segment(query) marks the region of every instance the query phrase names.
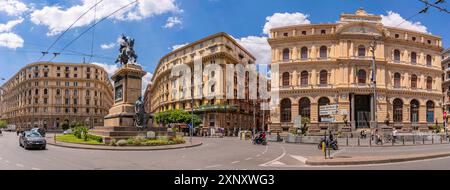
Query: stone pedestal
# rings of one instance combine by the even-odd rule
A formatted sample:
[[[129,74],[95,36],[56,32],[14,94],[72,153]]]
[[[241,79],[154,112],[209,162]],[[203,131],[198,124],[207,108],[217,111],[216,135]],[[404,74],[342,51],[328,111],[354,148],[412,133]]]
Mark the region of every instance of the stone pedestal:
[[[104,137],[106,143],[113,139],[119,140],[122,139],[126,139],[138,136],[140,134],[134,124],[135,109],[134,106],[135,103],[141,95],[142,91],[142,78],[146,73],[141,66],[133,64],[126,64],[121,68],[111,77],[114,82],[114,104],[110,110],[108,115],[104,118],[104,126],[100,127],[96,127],[92,130],[90,132],[96,135],[99,135]]]

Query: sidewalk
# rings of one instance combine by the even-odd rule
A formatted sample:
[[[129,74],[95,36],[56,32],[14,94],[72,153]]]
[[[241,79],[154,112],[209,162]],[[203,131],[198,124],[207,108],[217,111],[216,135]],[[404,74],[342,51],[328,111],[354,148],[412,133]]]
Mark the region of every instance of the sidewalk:
[[[310,165],[353,165],[376,164],[420,160],[444,157],[450,157],[450,145],[446,144],[430,146],[413,146],[401,147],[397,146],[393,147],[378,148],[366,147],[348,147],[342,148],[338,151],[332,151],[331,154],[333,158],[331,159],[325,159],[324,156],[313,156],[308,158],[305,164]]]
[[[429,153],[423,154],[401,155],[395,155],[375,156],[371,156],[349,157],[345,157],[339,156],[332,159],[324,159],[324,157],[310,157],[304,164],[315,166],[321,166],[326,165],[330,166],[345,165],[356,165],[377,164],[388,163],[401,162],[419,160],[431,159],[436,158],[446,157],[450,157],[450,152],[445,152],[441,153]]]
[[[98,145],[87,145],[83,144],[71,143],[57,141],[55,142],[53,138],[53,135],[46,137],[47,143],[49,145],[67,148],[77,149],[96,150],[120,151],[148,151],[169,150],[177,149],[190,148],[200,146],[203,144],[199,139],[192,139],[192,145],[189,140],[186,140],[186,143],[182,144],[171,145],[155,146],[120,146]]]

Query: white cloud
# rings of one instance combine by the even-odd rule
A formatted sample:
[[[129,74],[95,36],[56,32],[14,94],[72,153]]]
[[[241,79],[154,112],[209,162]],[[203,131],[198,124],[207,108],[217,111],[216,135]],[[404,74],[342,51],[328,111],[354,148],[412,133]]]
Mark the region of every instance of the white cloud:
[[[28,6],[18,0],[0,0],[0,12],[4,12],[9,16],[18,16],[25,12],[29,10]]]
[[[308,24],[312,23],[308,20],[309,15],[306,15],[302,13],[276,13],[271,16],[267,17],[265,25],[263,29],[263,33],[267,35],[269,34],[271,29],[274,28],[287,26],[294,25],[304,24]]]
[[[397,13],[390,11],[389,10],[388,15],[381,15],[382,19],[382,24],[386,26],[395,27],[411,30],[420,32],[427,33],[427,27],[423,25],[419,22],[412,22],[408,21],[403,18]]]
[[[96,4],[96,0],[81,0],[81,4],[66,8],[55,5],[56,6],[46,6],[41,9],[33,11],[30,16],[31,20],[34,24],[47,26],[49,29],[48,36],[56,35],[68,28],[76,19]],[[111,16],[110,19],[126,21],[124,20],[139,20],[162,14],[171,12],[174,13],[183,11],[175,4],[175,0],[141,0],[137,3],[124,9]],[[122,7],[134,1],[135,0],[117,0],[115,1],[104,1],[97,6],[96,17],[99,18],[103,18]],[[90,11],[73,26],[74,28],[89,25],[94,21],[94,11]]]
[[[116,43],[111,43],[107,44],[102,44],[100,47],[103,49],[110,49],[115,47],[116,45]]]
[[[165,28],[171,28],[177,25],[181,25],[182,23],[182,22],[178,17],[174,16],[175,17],[170,17],[168,18],[164,27]]]
[[[23,47],[24,41],[19,35],[12,33],[0,33],[0,47],[7,47],[5,48],[15,49]]]
[[[189,44],[190,43],[184,43],[186,44],[181,44],[172,46],[171,49],[171,50],[175,50],[183,47]]]
[[[10,32],[16,25],[20,24],[25,20],[22,18],[20,18],[16,20],[12,20],[6,23],[7,24],[1,24],[0,22],[0,32]]]
[[[268,45],[267,37],[247,36],[249,37],[244,37],[240,39],[237,39],[238,43],[240,44],[246,49],[253,55],[254,55],[257,60],[256,63],[259,64],[265,64],[269,65],[271,62],[271,48],[269,44]]]
[[[153,74],[148,72],[147,73],[143,78],[142,81],[142,93],[143,95],[146,89],[148,84],[151,84],[151,80],[153,76]]]

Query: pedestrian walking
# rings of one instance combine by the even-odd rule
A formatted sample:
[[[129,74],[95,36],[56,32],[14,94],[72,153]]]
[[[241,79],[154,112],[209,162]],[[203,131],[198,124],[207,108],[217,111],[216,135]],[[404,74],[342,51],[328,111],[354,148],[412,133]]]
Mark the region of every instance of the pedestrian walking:
[[[393,139],[393,143],[395,143],[397,139],[398,132],[396,128],[393,129],[393,135],[392,133]]]

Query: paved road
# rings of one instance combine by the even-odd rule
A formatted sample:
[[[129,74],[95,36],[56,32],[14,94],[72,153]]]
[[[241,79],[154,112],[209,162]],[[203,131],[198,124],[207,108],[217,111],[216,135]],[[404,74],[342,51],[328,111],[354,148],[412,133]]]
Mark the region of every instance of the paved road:
[[[175,150],[169,150],[145,152],[132,151],[124,152],[70,149],[48,145],[47,150],[41,151],[33,151],[25,150],[19,147],[16,135],[12,133],[5,133],[0,138],[0,170],[75,170],[82,169],[109,170],[113,169],[124,170],[151,170],[155,169],[170,170],[200,170],[223,169],[240,170],[265,169],[269,170],[280,169],[308,170],[325,169],[450,169],[450,158],[446,158],[402,163],[358,166],[332,167],[320,167],[306,166],[304,162],[307,156],[319,156],[323,154],[313,145],[304,145],[277,143],[271,143],[267,146],[256,146],[247,141],[241,141],[235,138],[225,138],[221,139],[211,138],[200,138],[205,143],[199,147]],[[333,153],[337,156],[359,152],[366,154],[373,152],[377,154],[384,154],[388,152],[406,151],[405,147],[393,147],[391,148],[376,148],[368,149],[346,148],[339,152]],[[438,145],[435,146],[408,147],[408,151],[435,151],[447,148],[450,150],[450,145]]]

